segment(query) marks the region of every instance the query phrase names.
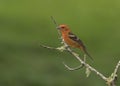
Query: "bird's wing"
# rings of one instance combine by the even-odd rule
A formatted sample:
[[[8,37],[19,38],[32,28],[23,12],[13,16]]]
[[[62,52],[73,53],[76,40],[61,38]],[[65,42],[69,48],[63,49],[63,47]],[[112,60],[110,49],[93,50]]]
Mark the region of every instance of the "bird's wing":
[[[84,52],[91,58],[92,61],[93,59],[90,54],[86,51],[86,48],[83,43],[77,36],[70,32],[69,33],[69,38],[75,41],[79,44],[81,44],[79,45],[83,47],[81,47]]]
[[[85,47],[82,41],[74,34],[70,32],[69,33],[69,38],[75,41],[81,45],[85,48]]]

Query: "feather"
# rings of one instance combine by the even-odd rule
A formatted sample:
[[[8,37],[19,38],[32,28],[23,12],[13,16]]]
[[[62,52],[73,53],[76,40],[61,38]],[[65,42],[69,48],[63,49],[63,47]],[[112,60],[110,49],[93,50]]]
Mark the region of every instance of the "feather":
[[[70,32],[69,33],[69,38],[73,40],[79,44],[81,45],[79,46],[83,46],[85,48],[84,44],[83,43],[76,35]]]
[[[81,49],[85,52],[84,53],[88,55],[93,62],[93,59],[89,53],[87,52],[86,48],[81,40],[74,34],[70,32],[69,33],[69,38],[78,43],[80,48]]]

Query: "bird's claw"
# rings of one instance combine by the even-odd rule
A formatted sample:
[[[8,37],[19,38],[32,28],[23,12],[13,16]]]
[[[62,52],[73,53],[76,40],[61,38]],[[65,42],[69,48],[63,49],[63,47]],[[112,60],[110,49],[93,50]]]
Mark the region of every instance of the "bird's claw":
[[[62,52],[67,49],[66,48],[65,46],[60,46],[62,47],[55,48],[61,51]]]

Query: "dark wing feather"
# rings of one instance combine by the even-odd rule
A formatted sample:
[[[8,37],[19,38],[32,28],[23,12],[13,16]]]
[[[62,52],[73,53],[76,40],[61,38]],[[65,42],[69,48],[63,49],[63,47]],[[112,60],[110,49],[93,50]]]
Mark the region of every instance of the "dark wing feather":
[[[80,44],[80,47],[81,45],[83,50],[93,61],[93,59],[88,52],[87,52],[85,47],[82,41],[75,35],[73,33],[69,32],[69,38],[70,38]]]
[[[70,32],[69,33],[69,38],[75,41],[85,48],[85,46],[84,46],[82,41],[74,34]]]

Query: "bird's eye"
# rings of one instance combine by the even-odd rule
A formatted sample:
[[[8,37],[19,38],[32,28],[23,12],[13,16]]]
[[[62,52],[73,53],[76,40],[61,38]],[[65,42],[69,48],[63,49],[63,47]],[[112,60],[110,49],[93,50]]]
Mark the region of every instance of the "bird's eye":
[[[65,28],[63,25],[61,28]]]

